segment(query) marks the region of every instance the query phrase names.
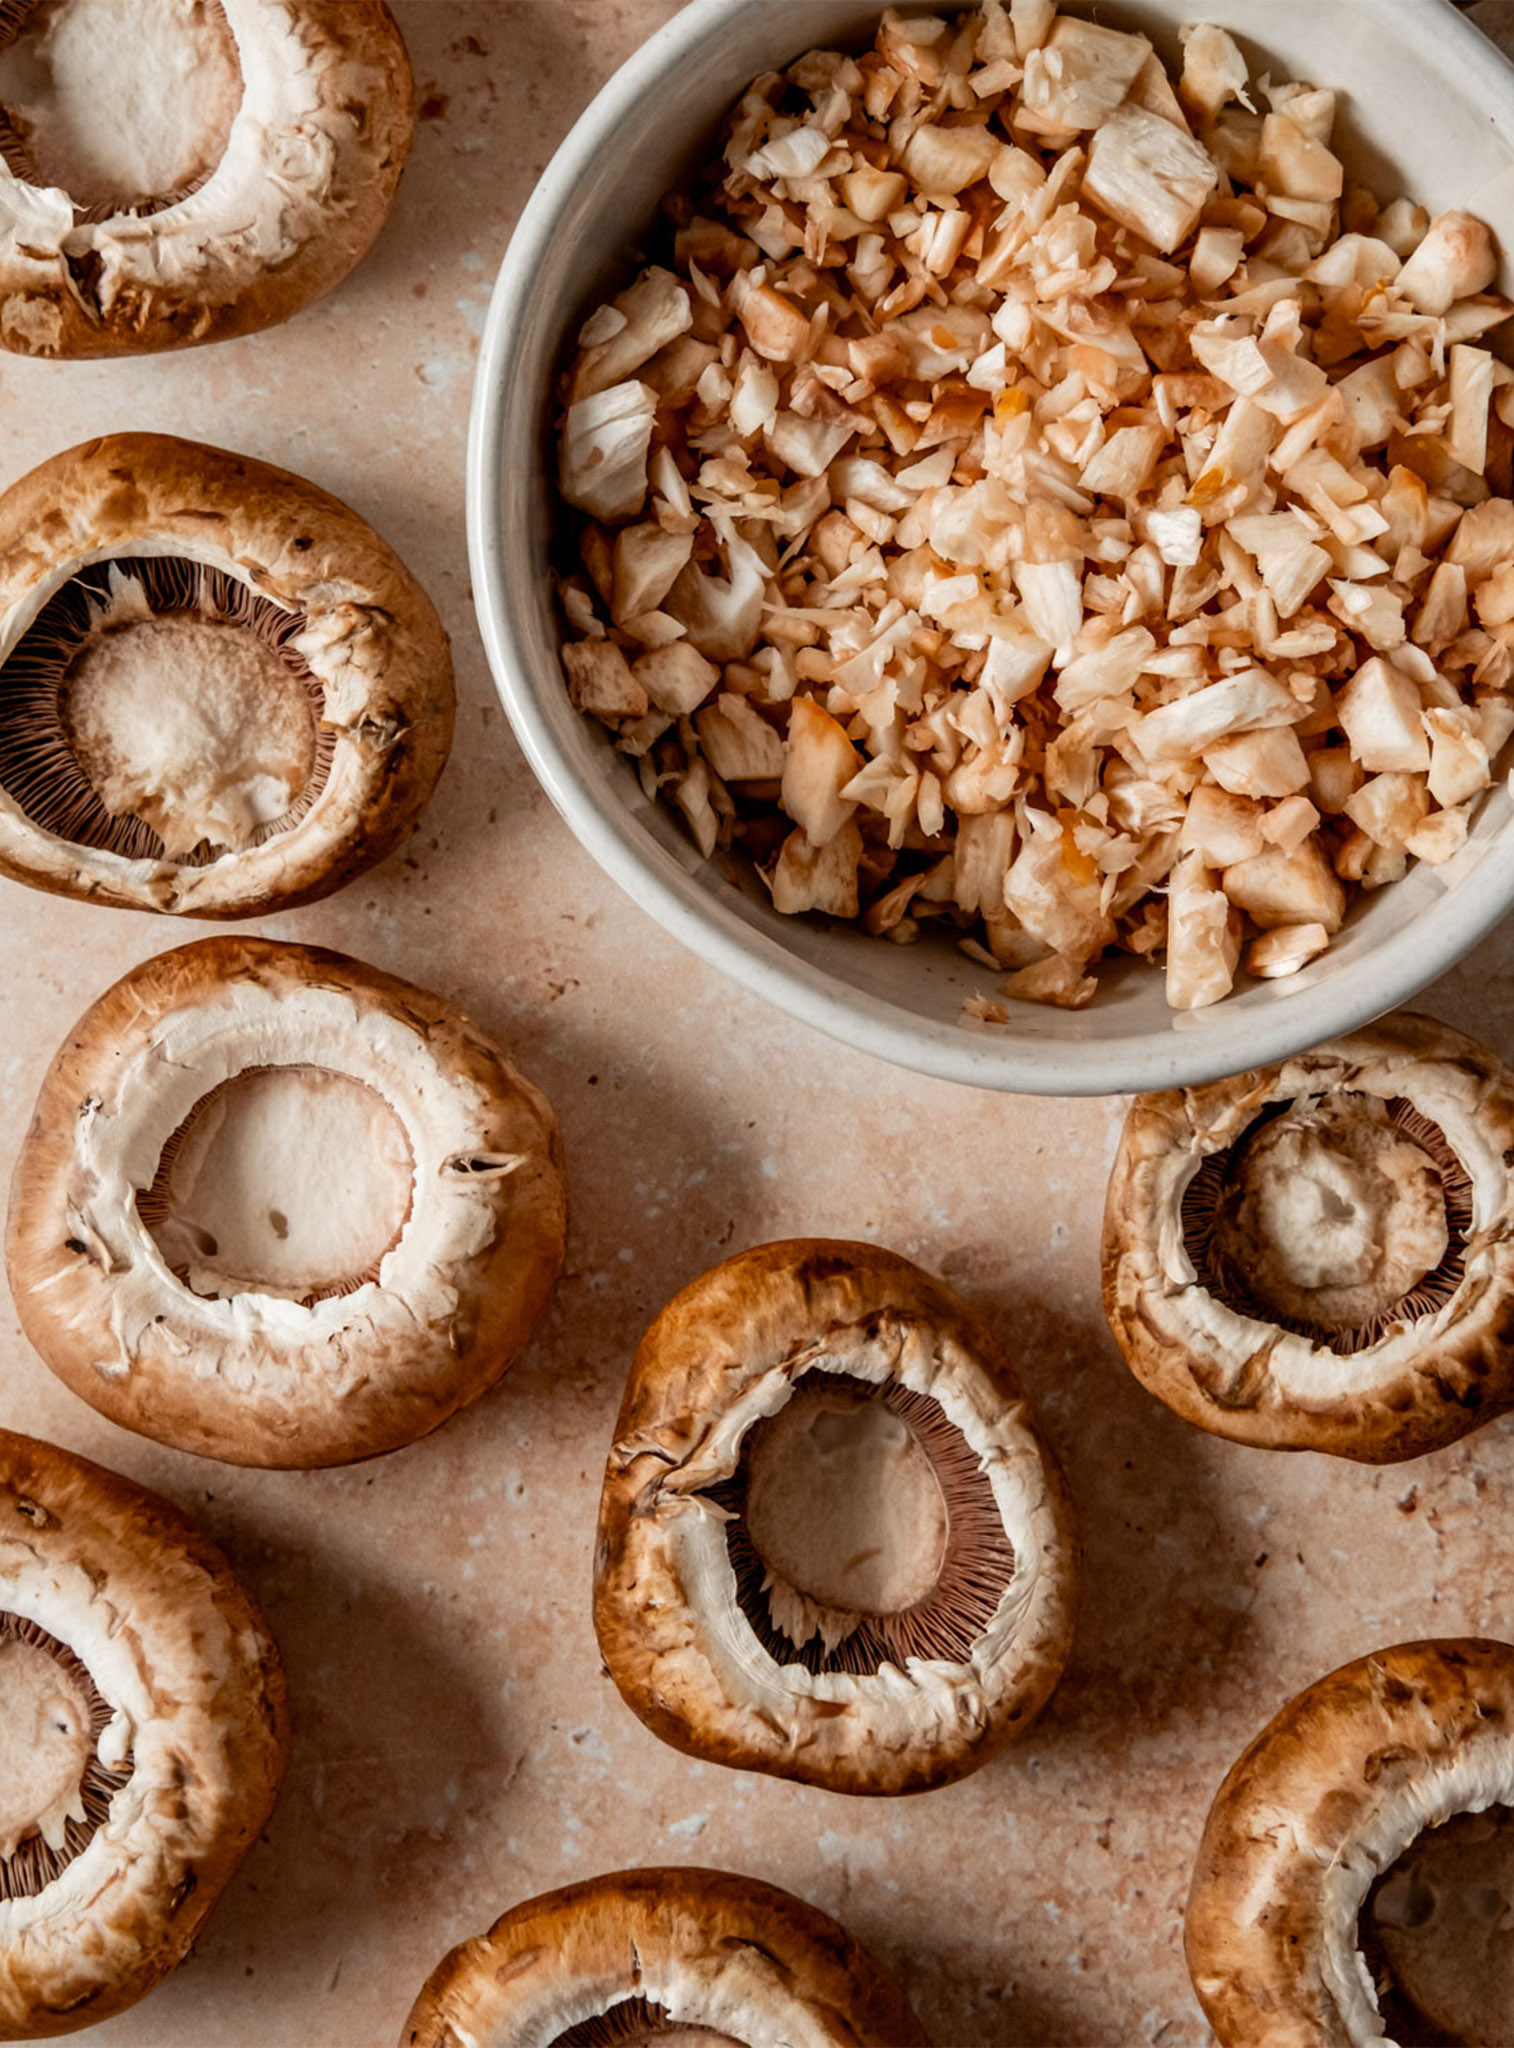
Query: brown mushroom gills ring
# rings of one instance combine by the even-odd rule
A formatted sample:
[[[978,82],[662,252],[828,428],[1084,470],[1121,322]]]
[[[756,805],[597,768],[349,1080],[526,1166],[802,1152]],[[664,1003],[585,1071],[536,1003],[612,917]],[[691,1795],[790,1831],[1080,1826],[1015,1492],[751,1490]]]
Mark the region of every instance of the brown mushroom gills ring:
[[[330,772],[337,735],[323,723],[323,690],[295,644],[307,621],[225,571],[173,556],[112,559],[79,572],[51,597],[6,660],[7,713],[0,725],[0,783],[35,824],[58,837],[130,860],[171,858],[185,865],[203,865],[222,851],[263,843],[297,826],[319,796]]]
[[[1374,1884],[1361,1921],[1362,1949],[1377,1984],[1386,2031],[1421,2048],[1514,2048],[1514,1811],[1505,1806],[1457,1816],[1420,1836]]]
[[[810,1670],[875,1675],[886,1662],[902,1668],[909,1656],[963,1663],[988,1628],[1014,1576],[1014,1553],[977,1456],[934,1399],[908,1387],[872,1384],[841,1374],[810,1369],[797,1379],[789,1402],[751,1429],[734,1479],[707,1489],[707,1497],[728,1510],[727,1541],[739,1604],[766,1652],[780,1663],[801,1662]]]
[[[124,211],[143,217],[175,205],[203,185],[224,156],[244,88],[236,43],[219,0],[5,0],[0,5],[0,155],[24,183],[66,190],[79,218],[99,220]],[[111,120],[99,118],[105,104],[113,110]]]
[[[53,1636],[25,1617],[0,1609],[0,1900],[37,1896],[81,1854],[109,1814],[112,1796],[130,1778],[130,1763],[118,1770],[105,1767],[98,1748],[112,1712],[82,1661]]]
[[[689,2026],[673,2020],[664,2009],[641,1997],[624,1999],[604,2013],[573,2024],[556,2037],[549,2048],[755,2048],[755,2044],[740,2042],[730,2035],[699,2026]]]

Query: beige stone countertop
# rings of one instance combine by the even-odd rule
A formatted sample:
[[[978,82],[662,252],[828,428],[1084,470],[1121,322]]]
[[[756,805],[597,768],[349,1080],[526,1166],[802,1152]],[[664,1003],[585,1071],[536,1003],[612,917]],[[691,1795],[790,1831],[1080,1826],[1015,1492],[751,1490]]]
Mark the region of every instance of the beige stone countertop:
[[[1140,1390],[1121,1364],[1098,1308],[1097,1221],[1123,1104],[1000,1099],[917,1079],[836,1047],[745,996],[666,937],[581,854],[524,767],[494,695],[470,609],[461,481],[473,360],[496,268],[529,187],[582,103],[677,0],[396,0],[423,103],[416,149],[386,233],[339,292],[283,329],[178,357],[99,365],[0,361],[0,484],[69,443],[109,429],[153,428],[214,440],[300,471],[354,503],[397,546],[436,598],[455,642],[461,702],[456,754],[412,846],[330,902],[257,928],[342,948],[461,1001],[550,1095],[565,1125],[573,1204],[568,1269],[539,1335],[499,1389],[425,1443],[372,1464],[321,1473],[246,1472],[165,1450],[108,1425],[49,1376],[23,1342],[0,1283],[0,1416],[159,1488],[209,1527],[263,1601],[288,1663],[297,1731],[284,1798],[184,1966],[133,2012],[92,2031],[106,2048],[391,2048],[421,1981],[447,1948],[530,1894],[633,1862],[709,1863],[779,1882],[838,1916],[901,1975],[941,2048],[1194,2048],[1207,2037],[1188,1987],[1178,1933],[1190,1863],[1209,1798],[1235,1755],[1286,1695],[1380,1643],[1438,1633],[1514,1634],[1514,1418],[1420,1463],[1380,1471],[1233,1448],[1186,1428]],[[668,1295],[729,1250],[784,1234],[858,1236],[890,1245],[948,1278],[1002,1332],[1072,1482],[1088,1555],[1079,1633],[1067,1679],[1027,1738],[963,1785],[901,1802],[863,1802],[685,1761],[640,1727],[600,1667],[588,1608],[595,1514],[604,1454],[634,1341]],[[119,972],[205,929],[87,907],[0,882],[0,1174],[7,1174],[47,1061],[78,1014]],[[1423,1002],[1514,1058],[1514,937],[1494,938]]]

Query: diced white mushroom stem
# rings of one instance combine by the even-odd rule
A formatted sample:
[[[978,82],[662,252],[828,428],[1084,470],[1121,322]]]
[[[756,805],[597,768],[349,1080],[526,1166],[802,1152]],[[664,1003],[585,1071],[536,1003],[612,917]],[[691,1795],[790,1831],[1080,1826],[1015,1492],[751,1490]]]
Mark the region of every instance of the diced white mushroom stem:
[[[559,487],[570,505],[610,524],[633,519],[641,511],[648,490],[647,463],[656,412],[656,395],[645,383],[628,382],[600,391],[573,404],[567,412],[560,448]]]
[[[1382,656],[1375,656],[1360,666],[1336,699],[1337,717],[1360,764],[1369,771],[1425,771],[1430,766],[1430,747],[1422,721],[1419,691],[1411,676]]]
[[[857,805],[840,794],[863,766],[840,723],[812,699],[800,696],[793,700],[784,752],[780,800],[783,810],[803,829],[813,846],[826,846],[853,817]]]
[[[1164,119],[1130,104],[1119,107],[1095,133],[1090,149],[1083,191],[1113,218],[1166,254],[1176,250],[1193,229],[1219,178],[1214,163],[1199,143]]]
[[[1438,315],[1446,313],[1456,301],[1486,290],[1497,276],[1498,256],[1490,231],[1483,222],[1463,211],[1450,211],[1437,218],[1399,271],[1394,289],[1419,312]]]
[[[1210,1006],[1230,994],[1240,957],[1241,925],[1227,897],[1197,851],[1183,855],[1169,878],[1166,995],[1170,1008],[1189,1011]]]

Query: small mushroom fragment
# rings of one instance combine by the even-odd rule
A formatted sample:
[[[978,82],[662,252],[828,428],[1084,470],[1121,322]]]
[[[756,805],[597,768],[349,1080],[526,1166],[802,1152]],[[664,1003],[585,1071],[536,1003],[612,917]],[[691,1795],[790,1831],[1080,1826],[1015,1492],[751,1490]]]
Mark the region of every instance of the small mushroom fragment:
[[[309,482],[246,457],[156,434],[125,434],[88,442],[48,460],[0,496],[0,874],[51,892],[121,907],[220,919],[264,914],[324,897],[385,856],[408,834],[432,792],[450,748],[455,700],[447,639],[428,596],[400,560],[358,514]]]
[[[111,1420],[176,1447],[250,1466],[303,1467],[342,1463],[394,1449],[432,1431],[495,1382],[527,1340],[551,1291],[563,1257],[565,1214],[560,1135],[549,1105],[464,1014],[442,999],[334,952],[251,938],[215,938],[156,957],[136,969],[92,1005],[52,1064],[16,1164],[6,1244],[10,1283],[23,1329],[52,1371]]]
[[[93,357],[161,350],[229,338],[279,323],[334,287],[363,256],[385,219],[411,143],[413,83],[403,38],[380,0],[7,0],[0,12],[0,345],[31,356]]]
[[[1194,1986],[1221,2048],[1376,2048],[1388,2041],[1501,2044],[1510,2040],[1505,1921],[1508,1877],[1514,1784],[1514,1647],[1498,1641],[1445,1640],[1398,1645],[1361,1658],[1317,1682],[1283,1707],[1229,1772],[1210,1810],[1195,1868],[1186,1922],[1187,1959]]]
[[[283,1672],[264,1620],[221,1553],[169,1503],[104,1469],[44,1442],[0,1430],[0,2041],[20,2041],[72,2032],[125,2010],[184,1958],[226,1882],[268,1821],[288,1755],[288,1720]]]
[[[1277,1066],[1202,1087],[1138,1098],[1126,1124],[1109,1189],[1103,1243],[1105,1313],[1128,1364],[1144,1385],[1187,1421],[1220,1436],[1271,1449],[1312,1449],[1376,1464],[1406,1459],[1448,1444],[1514,1404],[1514,1367],[1507,1336],[1514,1319],[1514,1186],[1514,1075],[1487,1049],[1429,1018],[1403,1014]],[[1268,934],[1282,946],[1317,952],[1323,935],[1305,929]]]
[[[610,1454],[600,1515],[595,1614],[602,1655],[627,1704],[666,1742],[699,1757],[856,1794],[900,1793],[940,1785],[973,1772],[1034,1718],[1057,1683],[1070,1646],[1077,1551],[1063,1483],[996,1342],[949,1290],[895,1254],[858,1244],[801,1239],[751,1250],[702,1275],[664,1310],[638,1348]]]
[[[930,2048],[928,2038],[898,1985],[834,1920],[786,1892],[754,1879],[696,1868],[648,1868],[602,1876],[527,1901],[499,1919],[488,1933],[454,1948],[431,1975],[406,2023],[399,2048],[670,2048],[763,2048],[781,2042],[796,2048]]]

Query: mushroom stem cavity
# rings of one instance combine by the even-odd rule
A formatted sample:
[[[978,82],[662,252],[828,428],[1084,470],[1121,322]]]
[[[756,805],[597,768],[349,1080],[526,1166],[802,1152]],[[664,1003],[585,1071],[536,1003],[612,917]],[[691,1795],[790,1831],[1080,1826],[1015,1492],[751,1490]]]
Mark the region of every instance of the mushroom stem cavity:
[[[1392,2038],[1436,2048],[1476,2041],[1480,2048],[1514,2048],[1514,1818],[1507,1806],[1460,1814],[1422,1834],[1376,1880],[1361,1913],[1358,1940],[1374,1983],[1385,2032]]]
[[[335,736],[322,722],[323,692],[295,645],[306,621],[222,570],[175,556],[116,559],[79,570],[51,597],[0,668],[0,784],[29,819],[60,839],[132,860],[170,860],[192,867],[291,831],[308,812],[327,782]]]
[[[79,220],[104,220],[120,214],[152,215],[178,204],[207,181],[224,156],[244,90],[237,46],[221,0],[0,0],[0,154],[13,175],[30,185],[65,191]]]
[[[138,1194],[137,1211],[167,1265],[188,1289],[208,1299],[231,1299],[247,1292],[313,1304],[353,1292],[378,1276],[385,1255],[399,1241],[411,1210],[415,1176],[413,1151],[401,1120],[377,1090],[347,1075],[309,1064],[248,1068],[204,1095],[165,1145],[152,1186]]]
[[[1269,1105],[1232,1144],[1205,1157],[1184,1194],[1181,1214],[1185,1247],[1201,1284],[1235,1312],[1295,1333],[1345,1357],[1369,1348],[1394,1329],[1434,1313],[1452,1299],[1464,1279],[1464,1257],[1472,1223],[1472,1181],[1440,1128],[1405,1099],[1342,1091]]]
[[[10,1611],[0,1611],[0,1901],[39,1895],[81,1854],[106,1818],[115,1792],[127,1782],[131,1769],[109,1770],[99,1760],[99,1742],[113,1715],[84,1665],[71,1650],[35,1623]]]
[[[873,1675],[886,1663],[902,1668],[908,1656],[963,1664],[994,1616],[1014,1571],[1014,1553],[977,1454],[933,1398],[894,1382],[877,1388],[848,1374],[807,1370],[782,1408],[748,1432],[736,1473],[706,1494],[728,1513],[727,1545],[739,1603],[764,1649],[778,1664],[802,1664],[812,1671]]]
[[[698,2025],[688,2025],[673,2018],[663,2007],[643,1997],[635,1996],[620,2000],[603,2012],[573,2024],[555,2037],[549,2048],[747,2048],[733,2036]]]

